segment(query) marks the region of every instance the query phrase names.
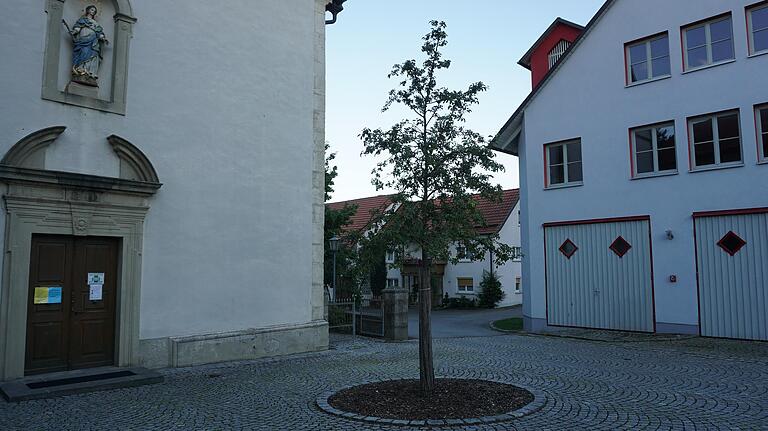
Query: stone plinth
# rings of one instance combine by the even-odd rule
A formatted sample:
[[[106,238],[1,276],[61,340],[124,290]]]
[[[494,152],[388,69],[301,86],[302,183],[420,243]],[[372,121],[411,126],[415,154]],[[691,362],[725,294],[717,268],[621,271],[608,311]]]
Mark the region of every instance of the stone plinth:
[[[408,339],[408,289],[386,289],[382,292],[383,300],[384,324],[384,338],[388,341],[404,341]]]

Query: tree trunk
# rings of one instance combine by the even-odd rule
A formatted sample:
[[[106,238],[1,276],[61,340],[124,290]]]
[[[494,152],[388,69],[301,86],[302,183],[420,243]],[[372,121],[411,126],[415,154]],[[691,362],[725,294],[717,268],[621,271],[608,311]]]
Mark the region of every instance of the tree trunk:
[[[420,308],[419,319],[419,348],[420,370],[420,383],[422,391],[426,394],[430,394],[434,389],[435,380],[432,349],[431,324],[431,303],[432,301],[430,263],[429,256],[422,250],[422,259],[420,271],[420,279],[419,303]]]

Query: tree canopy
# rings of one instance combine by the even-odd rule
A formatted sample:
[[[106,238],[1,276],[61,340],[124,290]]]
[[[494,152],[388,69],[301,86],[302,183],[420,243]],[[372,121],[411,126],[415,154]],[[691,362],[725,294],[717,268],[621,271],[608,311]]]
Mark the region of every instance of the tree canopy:
[[[444,57],[441,50],[447,45],[446,23],[432,20],[430,31],[424,36],[421,50],[425,58],[421,63],[413,59],[393,66],[388,78],[399,80],[397,87],[391,91],[383,108],[385,112],[395,105],[404,107],[409,116],[386,130],[365,128],[360,135],[364,145],[363,154],[377,157],[381,160],[373,171],[373,184],[380,190],[385,188],[394,189],[393,206],[379,214],[373,225],[381,228],[367,240],[374,242],[383,242],[389,248],[416,245],[421,251],[419,294],[420,309],[419,330],[420,382],[425,393],[434,390],[434,373],[431,336],[431,264],[434,259],[457,262],[459,257],[450,253],[452,243],[460,243],[469,255],[476,256],[481,251],[494,251],[497,263],[502,263],[509,259],[512,248],[498,241],[498,235],[479,236],[477,228],[486,224],[473,196],[477,194],[491,201],[499,202],[502,197],[501,187],[492,183],[492,175],[505,169],[494,158],[495,154],[487,145],[484,136],[466,127],[466,117],[477,103],[479,95],[488,88],[481,82],[471,83],[466,90],[452,90],[438,84],[439,73],[449,68],[452,62]]]

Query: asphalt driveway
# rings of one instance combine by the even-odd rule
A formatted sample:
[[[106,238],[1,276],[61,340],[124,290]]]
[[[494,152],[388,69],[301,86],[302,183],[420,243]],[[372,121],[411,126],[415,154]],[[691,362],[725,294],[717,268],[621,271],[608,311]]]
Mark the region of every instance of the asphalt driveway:
[[[449,309],[445,310],[436,310],[432,312],[432,332],[433,338],[451,338],[500,335],[502,333],[490,329],[489,325],[492,321],[514,317],[522,317],[522,305],[508,308],[494,309],[484,309],[462,310]],[[409,313],[409,337],[418,339],[418,308],[410,308]]]

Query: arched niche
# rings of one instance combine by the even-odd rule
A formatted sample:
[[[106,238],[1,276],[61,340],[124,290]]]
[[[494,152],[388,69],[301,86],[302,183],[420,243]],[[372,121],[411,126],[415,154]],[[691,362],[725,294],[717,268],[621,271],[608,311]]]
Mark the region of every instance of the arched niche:
[[[115,329],[117,366],[139,366],[139,337],[141,274],[143,247],[143,225],[149,209],[150,199],[162,186],[151,162],[137,147],[123,138],[113,135],[107,139],[120,163],[119,177],[107,177],[51,170],[46,164],[45,152],[67,129],[62,126],[54,126],[32,133],[18,141],[0,160],[0,179],[5,215],[5,231],[2,279],[0,293],[0,382],[24,376],[24,368],[32,236],[41,234],[54,235],[111,237],[120,239],[118,294],[118,309]]]
[[[103,97],[95,93],[78,91],[62,91],[60,72],[63,64],[71,64],[63,59],[62,38],[67,36],[62,23],[66,5],[77,4],[78,8],[89,3],[76,0],[46,0],[47,26],[43,71],[42,98],[48,100],[124,115],[126,111],[126,101],[129,55],[129,48],[133,26],[137,21],[133,14],[133,10],[129,0],[106,0],[115,11],[113,18],[114,28],[110,42],[109,51],[106,52],[105,61],[109,62],[107,70],[112,72],[105,76],[100,75],[101,85],[108,86],[109,90],[107,95]],[[100,23],[104,28],[111,24],[108,17],[101,17]]]

